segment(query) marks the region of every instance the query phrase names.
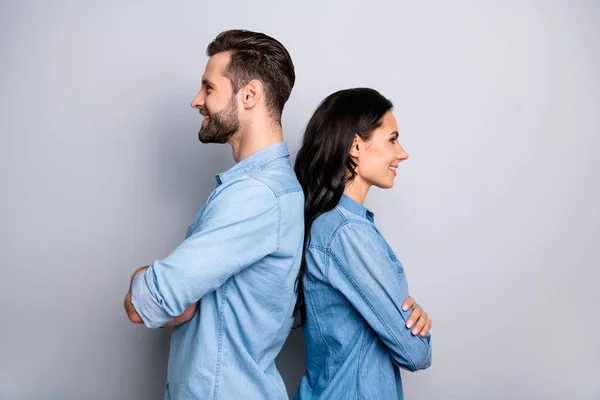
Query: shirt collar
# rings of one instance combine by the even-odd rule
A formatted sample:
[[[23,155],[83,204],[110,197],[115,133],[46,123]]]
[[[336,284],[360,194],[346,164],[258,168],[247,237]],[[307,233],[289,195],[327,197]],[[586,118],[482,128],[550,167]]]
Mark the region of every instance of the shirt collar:
[[[362,205],[357,202],[349,197],[345,194],[343,194],[339,202],[339,205],[356,215],[360,216],[374,222],[374,214]]]
[[[289,151],[286,142],[279,142],[268,146],[250,155],[226,171],[216,176],[217,186],[225,182],[250,173],[253,171],[262,167],[266,164],[278,158],[289,156]]]

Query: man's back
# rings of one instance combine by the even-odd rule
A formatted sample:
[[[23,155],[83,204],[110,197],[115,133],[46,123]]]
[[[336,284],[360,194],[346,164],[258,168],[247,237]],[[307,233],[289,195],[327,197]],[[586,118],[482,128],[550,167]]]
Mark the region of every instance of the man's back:
[[[303,193],[291,166],[287,147],[283,141],[281,115],[295,83],[295,70],[289,53],[279,41],[263,33],[243,30],[229,30],[220,33],[207,47],[208,61],[203,75],[201,88],[190,104],[203,118],[197,138],[203,143],[228,143],[238,164],[217,177],[217,186],[190,226],[185,241],[165,259],[135,271],[124,304],[129,319],[135,323],[144,323],[148,328],[175,327],[172,333],[166,399],[288,399],[283,381],[276,369],[274,361],[290,331],[296,302],[295,285],[302,257],[304,228]]]
[[[296,299],[294,288],[301,257],[303,238],[303,195],[292,169],[286,145],[280,142],[259,151],[217,177],[217,187],[188,230],[188,238],[183,246],[201,231],[215,238],[208,249],[196,248],[199,257],[211,257],[211,262],[202,261],[202,268],[221,268],[223,263],[231,273],[233,263],[240,271],[228,277],[217,273],[204,277],[201,270],[196,279],[211,279],[215,282],[188,282],[217,289],[202,296],[199,310],[189,322],[174,328],[171,341],[166,399],[287,399],[286,389],[274,362],[291,329],[293,311]],[[243,225],[229,225],[228,221],[244,220]],[[212,248],[218,243],[222,248]]]

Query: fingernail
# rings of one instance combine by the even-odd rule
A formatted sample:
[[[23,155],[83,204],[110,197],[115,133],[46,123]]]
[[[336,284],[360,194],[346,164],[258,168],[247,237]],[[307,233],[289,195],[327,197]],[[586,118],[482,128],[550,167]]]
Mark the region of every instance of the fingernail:
[[[415,335],[419,332],[418,331],[415,327],[415,329],[413,329],[412,334]]]
[[[408,329],[409,327],[409,330],[412,326],[413,325],[413,321],[411,321],[409,320],[406,325]]]

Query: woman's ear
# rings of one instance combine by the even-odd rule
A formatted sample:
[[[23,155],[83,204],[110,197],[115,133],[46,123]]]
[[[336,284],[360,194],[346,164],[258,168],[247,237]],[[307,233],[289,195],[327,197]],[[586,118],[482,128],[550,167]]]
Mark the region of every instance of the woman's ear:
[[[360,138],[358,134],[356,134],[351,147],[349,155],[354,158],[358,158],[359,155],[362,147],[363,142],[361,138]]]

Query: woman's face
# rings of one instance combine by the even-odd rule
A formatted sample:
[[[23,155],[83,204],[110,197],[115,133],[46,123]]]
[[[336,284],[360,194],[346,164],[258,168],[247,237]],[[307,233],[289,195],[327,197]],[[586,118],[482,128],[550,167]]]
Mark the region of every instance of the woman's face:
[[[359,179],[368,185],[374,185],[381,188],[390,188],[394,186],[394,179],[396,176],[396,169],[401,161],[407,160],[408,156],[398,141],[398,128],[396,120],[390,110],[383,115],[381,127],[375,130],[367,141],[357,136],[350,153],[357,165],[356,170],[357,175],[355,179]]]

